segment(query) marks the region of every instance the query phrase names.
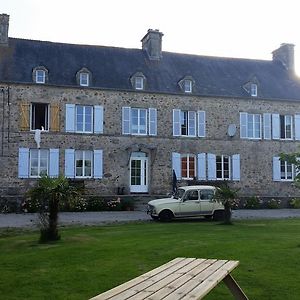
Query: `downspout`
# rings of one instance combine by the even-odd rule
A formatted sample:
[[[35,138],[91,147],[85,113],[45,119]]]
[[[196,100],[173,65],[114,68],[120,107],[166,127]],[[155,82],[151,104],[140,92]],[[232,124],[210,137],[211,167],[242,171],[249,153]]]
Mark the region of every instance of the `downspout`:
[[[4,154],[4,118],[5,112],[4,114],[5,104],[5,94],[3,86],[1,89],[2,95],[2,120],[1,137],[1,154],[2,158]]]

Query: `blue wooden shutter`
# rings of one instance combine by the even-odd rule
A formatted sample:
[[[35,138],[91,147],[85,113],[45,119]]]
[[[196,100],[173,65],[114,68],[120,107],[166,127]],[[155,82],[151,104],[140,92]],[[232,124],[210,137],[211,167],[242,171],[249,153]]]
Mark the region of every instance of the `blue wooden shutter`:
[[[94,108],[94,133],[102,134],[103,132],[103,107],[101,106],[95,105]]]
[[[264,113],[263,116],[263,131],[264,139],[270,140],[271,138],[271,114],[269,113]]]
[[[173,109],[173,136],[180,136],[181,134],[181,113],[180,109]]]
[[[240,154],[236,154],[232,156],[232,180],[235,181],[240,181]]]
[[[273,157],[273,181],[281,181],[280,166],[280,157]]]
[[[58,177],[59,173],[59,149],[50,149],[49,152],[49,177]]]
[[[241,112],[240,115],[240,138],[248,138],[248,124],[247,124],[248,122],[247,113]]]
[[[295,117],[295,140],[300,140],[300,114],[296,114]]]
[[[194,136],[192,137],[196,136],[196,112],[192,111],[188,111],[188,135],[190,136]]]
[[[149,108],[149,135],[157,135],[157,110],[154,108]]]
[[[93,167],[94,173],[94,178],[99,179],[103,177],[103,150],[94,150],[94,169]]]
[[[29,176],[29,148],[19,148],[19,154],[18,171],[18,177],[21,178],[28,178]]]
[[[208,180],[216,180],[216,156],[217,155],[208,153],[207,155],[208,167]]]
[[[65,177],[72,178],[76,177],[75,176],[75,150],[73,149],[65,149]]]
[[[272,114],[272,138],[275,139],[280,139],[280,118],[279,114]]]
[[[198,136],[201,137],[205,137],[206,135],[206,116],[205,111],[198,111]]]
[[[122,107],[122,134],[131,134],[131,108],[129,107]]]
[[[197,158],[198,158],[197,164],[198,174],[198,180],[206,180],[206,153],[199,153]]]
[[[65,131],[68,132],[75,132],[75,104],[66,104],[66,110],[65,127]]]
[[[177,153],[173,152],[172,155],[172,170],[174,170],[178,181],[179,180],[181,179],[181,158],[180,153]]]

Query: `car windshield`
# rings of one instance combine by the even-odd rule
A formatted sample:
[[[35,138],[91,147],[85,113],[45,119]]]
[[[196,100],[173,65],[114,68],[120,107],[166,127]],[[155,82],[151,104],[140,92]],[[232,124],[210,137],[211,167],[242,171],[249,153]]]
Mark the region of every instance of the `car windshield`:
[[[175,199],[183,198],[182,197],[185,191],[184,189],[177,189],[173,197]]]

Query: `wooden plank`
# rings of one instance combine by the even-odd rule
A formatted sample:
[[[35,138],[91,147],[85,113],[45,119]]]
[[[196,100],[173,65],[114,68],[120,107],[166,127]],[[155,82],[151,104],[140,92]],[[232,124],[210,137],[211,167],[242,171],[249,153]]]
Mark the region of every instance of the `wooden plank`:
[[[242,300],[248,300],[247,296],[245,295],[243,291],[239,286],[232,276],[229,273],[223,280],[223,281],[229,289],[235,298],[235,299]]]

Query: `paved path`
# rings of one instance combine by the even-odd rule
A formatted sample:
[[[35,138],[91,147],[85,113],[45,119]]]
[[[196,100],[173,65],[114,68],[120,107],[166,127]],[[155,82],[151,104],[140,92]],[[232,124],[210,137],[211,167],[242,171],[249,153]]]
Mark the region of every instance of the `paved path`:
[[[145,212],[141,211],[123,212],[85,212],[79,213],[67,212],[59,214],[59,225],[100,225],[120,222],[141,221],[150,221],[151,219]],[[286,218],[300,218],[300,209],[272,209],[266,210],[233,210],[233,219],[270,219],[277,218],[275,219]],[[26,227],[37,227],[37,214],[27,213],[25,214],[0,214],[0,228],[13,227],[19,228]]]

